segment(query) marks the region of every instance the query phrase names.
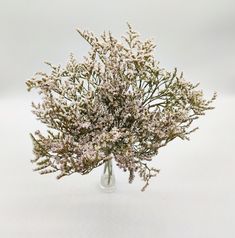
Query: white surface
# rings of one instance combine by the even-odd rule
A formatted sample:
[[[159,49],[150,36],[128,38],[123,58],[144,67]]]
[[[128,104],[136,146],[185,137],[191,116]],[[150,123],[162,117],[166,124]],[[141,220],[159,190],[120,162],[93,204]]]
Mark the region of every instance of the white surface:
[[[235,208],[234,201],[235,197],[234,148],[235,125],[234,120],[235,97],[218,98],[215,111],[208,112],[206,117],[200,119],[198,123],[200,129],[192,135],[190,142],[177,141],[162,149],[153,164],[162,170],[157,178],[153,178],[149,188],[143,193],[139,192],[142,184],[137,178],[131,186],[127,182],[127,177],[116,168],[117,188],[116,193],[110,194],[102,193],[97,186],[101,171],[101,167],[90,175],[85,176],[75,175],[57,181],[54,175],[42,176],[32,172],[32,166],[29,160],[33,158],[31,142],[28,133],[38,128],[38,124],[30,112],[30,99],[14,99],[4,98],[0,99],[0,211],[0,238],[25,238],[29,237],[60,238],[97,238],[116,237],[129,238],[133,237],[160,238],[199,238],[218,238],[222,237],[235,238]]]

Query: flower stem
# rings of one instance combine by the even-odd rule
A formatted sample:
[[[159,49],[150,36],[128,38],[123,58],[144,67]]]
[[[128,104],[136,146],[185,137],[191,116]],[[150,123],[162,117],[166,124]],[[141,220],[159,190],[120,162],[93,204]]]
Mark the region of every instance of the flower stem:
[[[110,184],[112,173],[112,160],[108,160],[105,162],[104,169],[104,173],[105,175],[107,170],[108,178],[108,186]]]

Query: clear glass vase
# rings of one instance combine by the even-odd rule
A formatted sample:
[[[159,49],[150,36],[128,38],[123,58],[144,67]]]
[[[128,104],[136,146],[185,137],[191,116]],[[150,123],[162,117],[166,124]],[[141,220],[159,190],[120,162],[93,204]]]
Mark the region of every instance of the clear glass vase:
[[[115,183],[115,178],[114,174],[113,169],[112,159],[108,160],[104,163],[104,169],[102,175],[101,174],[100,185],[101,189],[106,192],[111,192],[115,191],[116,188]]]

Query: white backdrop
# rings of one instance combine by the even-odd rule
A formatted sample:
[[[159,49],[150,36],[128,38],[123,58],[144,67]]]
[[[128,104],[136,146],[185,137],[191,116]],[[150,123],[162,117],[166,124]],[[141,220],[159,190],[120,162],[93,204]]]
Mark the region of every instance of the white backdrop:
[[[45,237],[67,238],[80,237],[84,238],[111,237],[162,237],[198,238],[235,237],[235,208],[234,204],[235,194],[234,156],[235,76],[234,64],[235,60],[235,2],[231,0],[216,1],[208,0],[189,1],[183,0],[168,1],[160,0],[125,0],[113,1],[103,0],[97,1],[93,0],[56,0],[46,1],[24,0],[6,1],[0,0],[0,61],[1,65],[0,90],[0,237],[8,238]],[[214,109],[196,123],[201,127],[191,138],[190,142],[176,141],[161,150],[153,165],[161,169],[158,178],[154,179],[145,193],[139,192],[142,184],[138,179],[131,186],[127,182],[127,178],[116,168],[117,192],[112,194],[102,193],[97,186],[102,168],[97,169],[88,176],[75,175],[57,182],[53,175],[41,176],[32,172],[32,166],[29,161],[32,157],[32,146],[28,133],[35,130],[41,126],[30,113],[30,103],[35,96],[26,92],[25,81],[37,71],[48,69],[42,62],[47,61],[57,64],[65,64],[71,51],[81,60],[88,48],[75,30],[78,27],[91,30],[98,34],[105,30],[111,30],[117,37],[127,30],[126,22],[131,23],[136,30],[140,32],[143,38],[154,38],[157,44],[156,56],[163,67],[170,70],[175,67],[184,72],[186,79],[195,82],[201,82],[201,86],[208,95],[217,90],[219,96]]]
[[[203,87],[209,90],[214,90],[231,93],[235,93],[235,85],[234,81],[235,75],[234,65],[235,57],[235,2],[231,0],[177,0],[173,1],[165,0],[120,0],[116,1],[102,0],[98,1],[90,0],[83,1],[79,0],[42,0],[38,1],[32,0],[0,0],[0,43],[0,55],[1,69],[0,92],[5,94],[11,91],[24,93],[25,89],[23,83],[26,79],[32,76],[35,71],[46,68],[43,64],[45,60],[64,65],[70,52],[74,52],[77,57],[83,56],[86,52],[85,48],[86,44],[74,30],[78,27],[91,30],[98,34],[110,29],[118,38],[126,29],[126,22],[131,23],[135,29],[141,33],[143,37],[154,38],[157,44],[156,56],[163,66],[169,70],[176,66],[185,72],[185,76],[192,81],[201,82]]]

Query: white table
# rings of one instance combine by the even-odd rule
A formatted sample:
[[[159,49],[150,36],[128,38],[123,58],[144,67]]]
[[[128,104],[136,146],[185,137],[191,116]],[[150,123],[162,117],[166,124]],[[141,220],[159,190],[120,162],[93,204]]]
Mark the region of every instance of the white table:
[[[97,186],[102,168],[97,169],[91,174],[86,176],[74,175],[57,181],[54,175],[42,176],[32,171],[33,166],[29,160],[33,158],[31,141],[28,135],[30,131],[36,130],[39,126],[30,111],[30,102],[28,98],[18,97],[0,99],[0,238],[7,238],[54,238],[107,238],[111,237],[134,238],[142,237],[151,238],[222,238],[235,238],[235,232],[235,139],[235,97],[221,97],[216,101],[216,110],[208,112],[207,116],[200,119],[197,123],[201,128],[191,136],[191,142],[177,140],[161,150],[158,156],[153,163],[156,167],[161,169],[159,176],[153,179],[148,189],[143,194],[140,190],[142,183],[137,178],[131,186],[127,182],[127,176],[115,168],[117,183],[117,192],[110,194],[102,193]]]

